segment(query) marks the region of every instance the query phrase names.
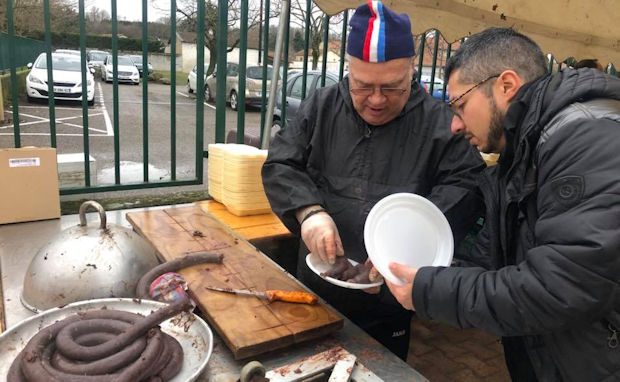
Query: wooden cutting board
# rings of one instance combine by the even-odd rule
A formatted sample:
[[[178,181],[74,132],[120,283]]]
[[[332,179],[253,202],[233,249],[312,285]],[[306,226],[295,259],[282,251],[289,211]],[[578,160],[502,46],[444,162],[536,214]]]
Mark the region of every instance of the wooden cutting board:
[[[342,328],[343,320],[339,314],[322,302],[312,305],[277,302],[269,303],[254,297],[241,296],[204,289],[204,285],[263,291],[269,289],[304,290],[303,286],[275,263],[228,227],[198,206],[128,213],[127,218],[137,232],[147,239],[156,248],[164,262],[189,253],[203,251],[219,252],[224,254],[223,264],[205,264],[187,268],[180,272],[188,283],[191,296],[237,359],[249,357],[321,336]]]

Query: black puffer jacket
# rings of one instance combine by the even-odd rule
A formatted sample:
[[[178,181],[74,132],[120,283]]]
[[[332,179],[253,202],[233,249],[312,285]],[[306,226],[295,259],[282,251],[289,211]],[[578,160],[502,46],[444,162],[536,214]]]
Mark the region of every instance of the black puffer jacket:
[[[504,125],[507,143],[498,166],[484,174],[481,185],[487,207],[486,221],[473,257],[480,263],[485,263],[487,268],[421,268],[414,281],[413,302],[420,317],[442,321],[464,328],[475,327],[521,342],[539,381],[611,381],[620,379],[620,347],[613,347],[613,333],[620,325],[620,105],[620,79],[588,69],[566,71],[536,81],[523,87],[509,108]],[[506,353],[508,359],[519,355]]]
[[[416,193],[431,199],[446,215],[458,240],[480,214],[480,200],[475,181],[476,176],[484,167],[484,163],[477,152],[462,138],[451,134],[450,125],[453,114],[443,103],[430,97],[417,83],[413,83],[410,97],[399,117],[384,125],[371,127],[355,112],[348,89],[348,79],[344,78],[338,85],[317,90],[301,107],[292,125],[277,134],[269,150],[269,154],[262,171],[265,190],[274,211],[291,231],[297,234],[301,231],[294,214],[298,208],[316,204],[324,206],[337,225],[346,255],[354,260],[363,261],[367,256],[363,241],[363,227],[370,209],[383,197],[398,192]]]

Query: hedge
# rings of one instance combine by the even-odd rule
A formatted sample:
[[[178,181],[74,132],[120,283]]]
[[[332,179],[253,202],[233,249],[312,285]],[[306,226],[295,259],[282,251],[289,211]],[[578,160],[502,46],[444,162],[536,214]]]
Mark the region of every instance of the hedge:
[[[51,32],[52,46],[60,48],[80,49],[80,35],[76,33],[59,32]],[[112,46],[112,36],[90,35],[86,35],[86,46],[90,49],[110,50]],[[118,38],[118,51],[142,51],[142,39]],[[164,42],[157,40],[150,39],[148,42],[148,51],[159,53],[164,52],[165,46]],[[44,31],[32,31],[27,37],[38,40],[44,40],[45,36]]]

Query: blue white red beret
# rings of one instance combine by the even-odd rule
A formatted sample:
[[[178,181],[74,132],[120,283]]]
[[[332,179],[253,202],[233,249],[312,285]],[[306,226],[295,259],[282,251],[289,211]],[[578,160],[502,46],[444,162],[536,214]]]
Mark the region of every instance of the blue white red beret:
[[[369,1],[357,8],[350,21],[350,32],[347,45],[347,53],[366,62],[383,62],[399,58],[415,56],[414,44],[409,17],[405,14],[397,14],[391,10],[380,1]]]

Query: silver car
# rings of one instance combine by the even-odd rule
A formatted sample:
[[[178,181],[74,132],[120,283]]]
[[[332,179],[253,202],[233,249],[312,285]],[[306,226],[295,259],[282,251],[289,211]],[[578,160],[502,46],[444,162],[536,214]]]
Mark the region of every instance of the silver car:
[[[260,107],[262,103],[262,89],[263,83],[262,79],[263,73],[263,66],[257,65],[252,65],[246,67],[246,81],[245,104],[251,106]],[[239,66],[235,63],[228,63],[226,77],[226,100],[234,111],[238,109],[239,79]],[[216,75],[217,69],[207,78],[205,88],[205,100],[210,101],[217,97],[216,92]],[[267,75],[266,88],[269,89],[272,72],[272,67],[267,65]]]
[[[299,108],[302,101],[302,93],[303,77],[301,72],[290,75],[290,71],[287,79],[286,92],[286,121],[289,125],[294,118]],[[321,87],[321,71],[308,71],[306,75],[306,98],[313,94],[316,89]],[[273,117],[273,130],[277,130],[282,127],[282,94],[281,87],[278,91]],[[325,87],[334,85],[339,82],[338,75],[332,72],[326,72],[325,81]]]

